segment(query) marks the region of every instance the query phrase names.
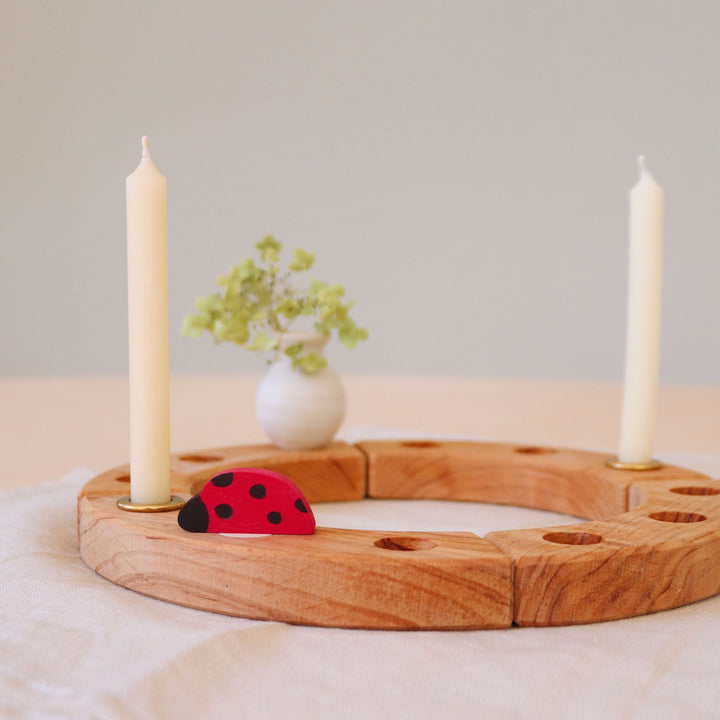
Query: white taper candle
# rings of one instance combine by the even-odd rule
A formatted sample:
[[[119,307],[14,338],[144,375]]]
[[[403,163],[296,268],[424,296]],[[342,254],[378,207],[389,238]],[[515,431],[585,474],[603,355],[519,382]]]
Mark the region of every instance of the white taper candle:
[[[619,457],[621,463],[643,464],[652,460],[658,397],[661,320],[662,260],[664,196],[663,190],[646,168],[644,158],[639,157],[640,179],[630,192],[629,259],[629,280],[625,376]]]
[[[141,504],[160,504],[170,501],[169,361],[168,336],[167,210],[167,181],[155,167],[150,157],[147,137],[142,137],[142,156],[139,166],[126,180],[127,220],[129,361],[130,401],[130,424],[131,502]]]

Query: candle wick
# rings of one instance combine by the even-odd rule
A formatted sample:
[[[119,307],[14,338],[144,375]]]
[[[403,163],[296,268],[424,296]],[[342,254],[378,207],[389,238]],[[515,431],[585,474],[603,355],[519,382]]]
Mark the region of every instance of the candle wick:
[[[148,136],[143,136],[141,141],[142,145],[142,158],[150,158],[149,147]]]
[[[638,162],[641,174],[646,173],[647,169],[645,161],[645,156],[641,154],[638,158]]]

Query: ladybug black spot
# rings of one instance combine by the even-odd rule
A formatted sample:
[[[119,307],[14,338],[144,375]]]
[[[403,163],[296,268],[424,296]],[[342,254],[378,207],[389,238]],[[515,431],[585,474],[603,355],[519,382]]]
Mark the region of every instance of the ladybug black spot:
[[[274,524],[278,524],[281,522],[282,518],[280,513],[276,511],[275,511],[268,513],[267,518],[270,523]]]
[[[260,484],[255,484],[250,488],[249,492],[251,496],[256,499],[263,499],[266,495],[266,489],[264,485]]]
[[[227,487],[232,483],[233,479],[233,473],[223,473],[211,479],[212,484],[217,487]]]
[[[216,506],[215,509],[215,513],[222,519],[226,519],[232,516],[233,510],[231,506],[227,504],[223,503]]]
[[[199,495],[195,495],[185,503],[179,512],[177,520],[180,527],[189,532],[206,532],[209,524],[209,516],[207,508],[203,501]]]
[[[302,500],[303,499],[297,498],[294,504],[297,509],[298,510],[303,513],[307,513],[308,512],[306,507]]]

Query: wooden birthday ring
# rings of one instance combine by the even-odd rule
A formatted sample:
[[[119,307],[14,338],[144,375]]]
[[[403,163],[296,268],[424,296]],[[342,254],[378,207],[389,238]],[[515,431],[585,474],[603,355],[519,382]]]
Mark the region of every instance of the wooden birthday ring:
[[[171,492],[186,497],[195,494],[218,472],[235,467],[256,467],[278,471],[293,479],[311,503],[372,498],[449,500],[511,504],[575,515],[592,521],[557,527],[492,532],[481,538],[468,532],[418,533],[317,528],[313,535],[237,538],[184,532],[177,524],[177,512],[133,513],[117,508],[116,499],[128,492],[128,465],[101,474],[85,485],[78,498],[78,537],[81,556],[90,568],[114,583],[146,595],[193,608],[242,617],[328,627],[379,629],[480,629],[519,626],[553,626],[615,620],[678,607],[720,593],[720,483],[700,473],[671,465],[644,472],[612,469],[606,465],[607,455],[579,450],[468,442],[382,441],[347,445],[339,442],[321,451],[289,452],[265,445],[220,448],[172,457]]]

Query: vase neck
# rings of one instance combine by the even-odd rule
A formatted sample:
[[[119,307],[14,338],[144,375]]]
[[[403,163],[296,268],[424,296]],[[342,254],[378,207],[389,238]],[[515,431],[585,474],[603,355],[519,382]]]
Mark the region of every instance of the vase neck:
[[[330,338],[325,335],[314,333],[288,332],[280,337],[279,349],[283,350],[295,344],[301,343],[305,352],[322,354],[325,346]]]

